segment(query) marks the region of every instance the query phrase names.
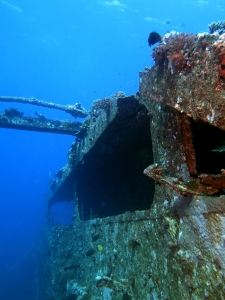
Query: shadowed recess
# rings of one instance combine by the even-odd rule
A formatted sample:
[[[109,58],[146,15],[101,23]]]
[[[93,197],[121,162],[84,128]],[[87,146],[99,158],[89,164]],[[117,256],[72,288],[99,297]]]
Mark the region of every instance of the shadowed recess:
[[[77,166],[76,172],[77,191],[80,217],[83,221],[99,217],[100,218],[124,213],[129,211],[133,212],[137,210],[145,210],[150,208],[154,194],[154,182],[143,174],[143,171],[146,166],[153,163],[152,144],[150,129],[150,123],[148,115],[144,113],[135,117],[125,119],[122,127],[118,127],[112,122],[109,126],[109,130],[110,134],[99,139],[96,144],[85,157],[84,161]],[[124,99],[119,105],[124,105]]]

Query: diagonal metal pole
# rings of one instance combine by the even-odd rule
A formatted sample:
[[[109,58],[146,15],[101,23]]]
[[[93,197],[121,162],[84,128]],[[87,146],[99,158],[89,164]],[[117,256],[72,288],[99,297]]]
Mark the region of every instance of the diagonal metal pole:
[[[4,96],[0,96],[0,102],[14,102],[26,104],[30,104],[40,106],[56,109],[64,111],[67,113],[71,114],[72,116],[76,118],[80,117],[81,118],[85,118],[88,114],[88,113],[85,108],[82,107],[81,104],[77,103],[73,105],[66,105],[66,106],[49,102],[46,102],[42,100],[39,100],[33,97],[28,98],[18,97]]]

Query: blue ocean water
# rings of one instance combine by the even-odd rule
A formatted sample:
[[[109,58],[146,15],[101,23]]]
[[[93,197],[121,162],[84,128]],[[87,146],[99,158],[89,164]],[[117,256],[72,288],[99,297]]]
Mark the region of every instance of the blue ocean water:
[[[107,96],[122,90],[128,95],[138,92],[138,72],[146,66],[150,67],[153,63],[147,41],[149,33],[154,30],[162,35],[172,30],[183,32],[204,32],[208,30],[208,24],[214,21],[223,20],[225,9],[224,0],[160,0],[156,1],[138,0],[37,0],[0,0],[0,95],[28,97],[33,96],[39,99],[66,105],[78,102],[88,109],[94,99]],[[70,144],[74,141],[73,137],[53,134],[11,130],[0,128],[1,139],[0,180],[0,298],[5,300],[24,299],[30,300],[35,299],[36,284],[35,277],[36,262],[33,255],[44,223],[47,192],[50,178],[54,178],[55,172],[65,165]],[[70,119],[65,113],[27,105],[0,103],[0,112],[9,107],[15,107],[32,116],[35,112],[43,113],[50,118]]]

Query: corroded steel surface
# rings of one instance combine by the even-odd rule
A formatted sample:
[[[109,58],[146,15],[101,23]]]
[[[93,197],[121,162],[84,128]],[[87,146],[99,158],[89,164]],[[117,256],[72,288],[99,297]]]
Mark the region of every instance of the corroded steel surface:
[[[224,149],[224,138],[225,56],[224,36],[204,34],[197,35],[173,33],[164,37],[163,43],[154,48],[155,66],[140,73],[140,92],[134,97],[109,97],[95,101],[90,111],[90,117],[86,122],[86,136],[72,144],[69,154],[68,165],[59,171],[49,199],[50,205],[68,193],[73,196],[74,202],[73,224],[69,226],[55,225],[46,229],[45,243],[40,270],[40,292],[42,299],[125,300],[185,299],[189,300],[216,299],[225,299],[224,283],[225,269],[225,206],[224,183],[225,168]],[[101,216],[101,211],[107,208],[107,198],[116,206],[122,206],[129,203],[136,191],[140,191],[137,203],[141,202],[146,195],[149,200],[149,209],[129,211],[125,208],[121,214]],[[103,190],[108,181],[116,183],[110,191],[110,195],[99,193],[99,216],[92,215],[92,195],[95,187],[92,183],[98,183],[99,192]],[[155,186],[153,202],[141,179],[135,187],[135,180],[143,175],[144,168],[146,174],[155,180]],[[140,136],[151,135],[151,143],[143,147],[138,138],[138,124]],[[86,185],[81,185],[79,179],[75,175],[78,165],[84,180],[91,178]],[[130,172],[135,162],[145,165],[140,175],[140,169]],[[122,158],[117,167],[110,163],[117,156]],[[148,163],[148,147],[153,152],[152,163]],[[84,211],[86,200],[89,204],[89,211]],[[123,197],[117,202],[113,202],[118,195]],[[137,150],[131,160],[129,154]],[[87,199],[83,195],[89,190]],[[120,183],[130,182],[129,186]],[[207,144],[213,142],[212,148]]]
[[[225,34],[219,36],[215,34],[211,35],[206,33],[197,35],[170,33],[164,37],[163,43],[155,48],[152,55],[155,61],[155,65],[150,69],[146,68],[146,71],[140,73],[140,94],[145,97],[150,101],[160,103],[171,106],[180,112],[183,112],[195,120],[200,119],[213,125],[225,130],[224,116],[225,114],[225,73],[224,69],[225,65]]]
[[[0,114],[0,127],[3,128],[34,131],[43,132],[72,135],[75,136],[81,134],[83,124],[79,122],[74,122],[67,120],[60,120],[54,119],[56,120],[47,119],[45,116],[38,114],[38,117],[24,116],[22,112],[21,112],[16,109],[10,108],[12,109],[7,109]]]

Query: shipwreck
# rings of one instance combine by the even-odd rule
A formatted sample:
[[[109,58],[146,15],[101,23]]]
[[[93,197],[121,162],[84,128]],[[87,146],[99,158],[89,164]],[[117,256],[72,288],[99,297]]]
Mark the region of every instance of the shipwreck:
[[[48,206],[39,272],[39,298],[48,300],[91,299],[135,300],[168,299],[225,299],[224,279],[225,275],[225,65],[225,33],[215,33],[191,34],[171,32],[163,37],[162,42],[155,47],[152,53],[155,63],[152,67],[141,71],[139,90],[137,94],[128,96],[121,92],[95,101],[88,112],[78,104],[66,107],[55,107],[66,111],[76,117],[85,117],[83,122],[47,120],[44,116],[37,116],[36,120],[28,119],[16,110],[7,110],[0,115],[0,126],[2,127],[70,134],[76,137],[69,150],[68,164],[60,169],[51,184],[49,193]],[[74,204],[72,225],[51,224],[51,208],[55,203],[72,200]],[[38,99],[23,99],[26,103],[37,104]],[[1,101],[7,100],[4,96]]]

